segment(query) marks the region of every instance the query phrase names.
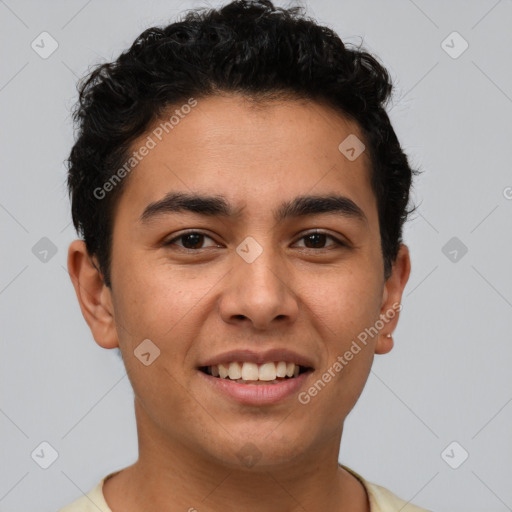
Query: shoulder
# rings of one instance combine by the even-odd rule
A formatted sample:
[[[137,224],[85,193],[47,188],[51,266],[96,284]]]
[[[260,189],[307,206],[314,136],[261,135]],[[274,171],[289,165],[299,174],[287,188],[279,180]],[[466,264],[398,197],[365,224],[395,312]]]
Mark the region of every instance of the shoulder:
[[[112,475],[112,474],[105,477],[91,490],[86,494],[75,500],[64,507],[58,510],[58,512],[112,512],[105,500],[102,489],[104,481]]]
[[[343,465],[340,465],[358,479],[364,486],[367,492],[370,504],[370,512],[396,512],[400,511],[405,512],[431,512],[427,510],[414,505],[411,503],[405,501],[387,489],[383,487],[366,480],[360,475],[351,469]]]
[[[403,500],[387,489],[381,486],[366,481],[365,486],[369,495],[370,500],[371,512],[395,512],[399,511],[408,512],[430,512],[425,509],[421,508]]]

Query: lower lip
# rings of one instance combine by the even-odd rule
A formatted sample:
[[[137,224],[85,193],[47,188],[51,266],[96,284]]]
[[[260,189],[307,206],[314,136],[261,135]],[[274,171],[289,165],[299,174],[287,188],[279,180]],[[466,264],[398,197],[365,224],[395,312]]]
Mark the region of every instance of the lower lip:
[[[241,384],[231,380],[214,377],[199,371],[203,378],[218,391],[239,402],[246,405],[264,405],[277,403],[297,393],[312,372],[310,371],[303,373],[296,377],[284,380],[274,384]]]

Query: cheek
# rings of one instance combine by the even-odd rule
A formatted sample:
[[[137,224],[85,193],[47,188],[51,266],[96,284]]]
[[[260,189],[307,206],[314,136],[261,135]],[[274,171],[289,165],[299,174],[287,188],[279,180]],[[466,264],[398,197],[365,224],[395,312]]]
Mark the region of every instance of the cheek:
[[[179,268],[172,269],[170,265],[160,263],[150,266],[142,261],[126,261],[124,267],[129,278],[121,279],[121,287],[116,291],[117,303],[116,311],[127,326],[129,332],[134,333],[138,337],[153,339],[167,342],[174,337],[186,324],[189,317],[193,315],[194,308],[213,286],[214,282],[210,283],[210,278],[201,274],[187,272]]]
[[[323,380],[329,380],[329,389],[325,396],[327,404],[336,404],[337,409],[343,403],[343,410],[338,410],[341,416],[348,414],[362,392],[372,365],[374,353],[374,347],[377,337],[372,329],[379,318],[382,289],[382,284],[375,272],[371,272],[369,268],[360,268],[339,278],[329,288],[330,300],[325,300],[322,308],[318,310],[318,315],[323,310],[325,324],[329,325],[330,330],[324,330],[326,336],[327,362]]]
[[[372,272],[361,270],[339,271],[315,277],[314,285],[303,286],[302,298],[313,312],[315,317],[321,320],[319,326],[330,341],[328,348],[330,352],[334,350],[338,353],[364,330],[374,324],[379,317],[382,294],[382,285]]]
[[[186,417],[190,398],[184,391],[183,382],[178,375],[177,368],[181,368],[189,347],[189,340],[194,338],[192,330],[198,325],[194,320],[194,308],[207,291],[204,283],[200,286],[201,280],[185,279],[179,276],[179,270],[170,271],[170,267],[149,268],[140,262],[126,260],[124,269],[131,269],[124,279],[117,280],[121,285],[115,288],[114,305],[117,328],[125,366],[135,394],[145,405],[145,413],[151,415],[154,422],[164,425],[171,421],[164,412],[159,416],[156,411],[180,411],[180,416]],[[143,353],[150,353],[146,360],[147,366],[144,361]],[[119,275],[124,267],[119,265]],[[145,347],[143,351],[138,347]]]

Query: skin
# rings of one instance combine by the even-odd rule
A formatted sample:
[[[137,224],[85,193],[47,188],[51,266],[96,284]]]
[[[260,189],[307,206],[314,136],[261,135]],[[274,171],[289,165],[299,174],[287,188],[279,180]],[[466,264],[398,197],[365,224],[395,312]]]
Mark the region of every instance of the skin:
[[[351,133],[364,140],[357,125],[323,104],[289,99],[256,107],[239,95],[206,97],[143,159],[127,179],[115,216],[112,255],[112,290],[106,287],[82,241],[76,240],[69,246],[68,267],[85,320],[98,344],[105,349],[120,347],[134,393],[140,459],[104,483],[104,497],[114,512],[156,509],[163,511],[240,511],[369,511],[364,486],[337,463],[344,421],[366,384],[374,355],[391,351],[398,314],[305,406],[294,395],[276,404],[257,407],[241,405],[213,390],[196,368],[205,359],[236,348],[268,349],[284,346],[312,358],[315,370],[301,391],[307,390],[350,346],[355,338],[399,302],[410,273],[409,250],[402,244],[390,277],[385,282],[376,200],[370,185],[369,160],[366,152],[352,162],[340,153],[337,146]],[[145,224],[138,219],[147,205],[174,191],[222,195],[242,211],[232,218],[212,218],[184,212],[162,215]],[[367,222],[328,213],[276,223],[271,212],[283,202],[303,194],[329,194],[334,192],[352,199],[364,212]],[[150,366],[143,365],[132,353],[144,339],[150,339],[162,351]],[[249,235],[261,245],[263,253],[249,265],[234,250]],[[255,445],[261,457],[252,468],[242,464],[237,454],[247,442]],[[181,237],[170,246],[163,245],[190,228],[208,235],[197,243]],[[317,246],[304,236],[317,229],[348,244],[340,247],[329,236]],[[139,147],[151,130],[132,146]]]

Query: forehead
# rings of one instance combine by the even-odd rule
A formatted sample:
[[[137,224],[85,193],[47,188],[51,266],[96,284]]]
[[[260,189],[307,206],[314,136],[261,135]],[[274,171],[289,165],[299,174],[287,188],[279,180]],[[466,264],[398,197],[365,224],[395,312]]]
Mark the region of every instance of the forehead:
[[[181,107],[175,106],[158,121],[148,128],[147,132],[132,144],[131,151],[136,151],[144,145],[151,147],[129,175],[118,206],[119,214],[129,206],[127,213],[135,220],[149,204],[161,199],[170,192],[196,193],[203,195],[222,195],[237,209],[250,214],[262,209],[262,201],[277,205],[296,196],[339,192],[353,200],[371,217],[375,201],[370,182],[370,159],[366,149],[356,158],[347,158],[354,155],[345,151],[352,146],[358,153],[363,148],[363,135],[357,124],[329,107],[316,102],[292,100],[275,101],[256,104],[238,95],[199,98],[195,107],[181,111],[172,119],[172,123],[163,124]]]

